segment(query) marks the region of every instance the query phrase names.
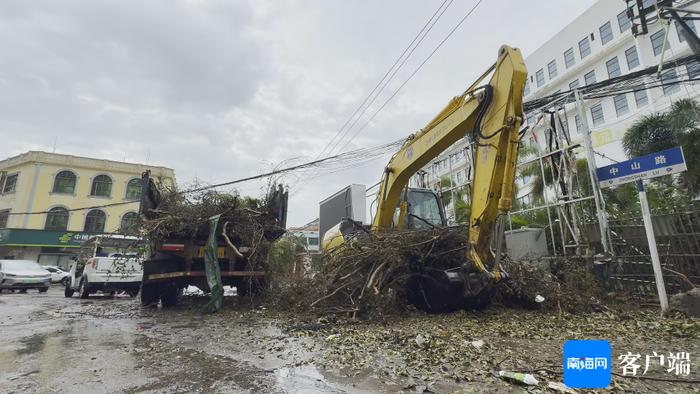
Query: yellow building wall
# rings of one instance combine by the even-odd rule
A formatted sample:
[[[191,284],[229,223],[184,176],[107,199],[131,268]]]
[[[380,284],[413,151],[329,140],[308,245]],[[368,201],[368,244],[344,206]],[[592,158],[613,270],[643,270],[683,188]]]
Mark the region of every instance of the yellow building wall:
[[[57,206],[62,206],[73,209],[77,208],[109,204],[114,203],[132,201],[125,198],[127,182],[132,179],[139,178],[141,174],[85,169],[76,169],[50,164],[43,164],[38,179],[32,211],[45,211]],[[105,228],[105,232],[112,232],[119,228],[120,222],[123,215],[128,212],[136,212],[138,208],[138,199],[132,203],[113,207],[99,208],[106,213],[107,217]],[[74,194],[68,194],[52,193],[54,178],[57,173],[67,169],[71,170],[77,175],[76,186]],[[113,179],[111,197],[90,196],[92,181],[97,175],[108,175]],[[70,212],[68,230],[73,231],[83,231],[88,210]],[[32,215],[29,220],[27,228],[36,229],[44,229],[46,215]]]
[[[67,159],[62,163],[45,163],[30,162],[3,168],[9,175],[20,172],[14,193],[0,196],[0,210],[10,208],[12,212],[47,211],[53,207],[60,206],[70,209],[104,205],[115,203],[130,202],[123,205],[101,208],[106,214],[105,232],[113,232],[119,228],[123,214],[130,212],[138,212],[139,201],[125,198],[127,183],[132,179],[141,179],[141,173],[150,167],[148,166],[106,161],[102,162],[99,169],[79,167],[85,162],[83,158]],[[45,229],[46,213],[36,215],[10,215],[7,228]],[[76,186],[73,194],[52,193],[55,175],[64,170],[69,170],[76,174]],[[111,197],[90,196],[93,179],[99,175],[108,175],[112,180]],[[69,212],[68,231],[83,231],[88,210]],[[174,185],[172,170],[151,166],[152,177],[159,178]],[[38,170],[38,176],[34,185],[35,174]],[[92,165],[98,160],[89,159]]]
[[[20,172],[14,193],[4,194],[0,196],[0,210],[10,209],[13,212],[25,212],[28,206],[31,183],[35,167],[34,163],[24,163],[20,165],[1,169],[7,172],[7,176]],[[23,220],[22,216],[11,215],[8,219],[7,228],[16,228],[21,226]]]

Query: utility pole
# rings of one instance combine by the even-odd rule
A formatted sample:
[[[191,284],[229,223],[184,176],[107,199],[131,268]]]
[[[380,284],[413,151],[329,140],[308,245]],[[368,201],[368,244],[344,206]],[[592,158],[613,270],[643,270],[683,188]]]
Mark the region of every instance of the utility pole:
[[[603,249],[606,255],[612,255],[612,247],[609,241],[609,228],[605,208],[596,173],[596,163],[586,113],[585,107],[580,90],[576,88],[575,92],[577,113],[581,122],[584,148],[586,152],[590,181],[594,199]]]

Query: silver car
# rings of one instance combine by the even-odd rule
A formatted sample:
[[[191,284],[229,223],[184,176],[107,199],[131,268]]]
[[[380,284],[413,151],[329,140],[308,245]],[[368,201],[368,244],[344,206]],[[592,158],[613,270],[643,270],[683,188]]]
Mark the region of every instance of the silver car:
[[[40,266],[37,262],[29,260],[0,260],[0,291],[5,289],[18,290],[25,293],[27,289],[37,289],[41,292],[45,292],[49,289],[51,282],[51,276],[49,272]]]

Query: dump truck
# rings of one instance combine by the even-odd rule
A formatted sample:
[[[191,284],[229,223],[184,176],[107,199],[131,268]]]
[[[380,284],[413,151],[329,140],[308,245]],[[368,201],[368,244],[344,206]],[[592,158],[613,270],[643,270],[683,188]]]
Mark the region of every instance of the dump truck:
[[[210,292],[205,266],[205,246],[209,237],[209,222],[205,216],[186,226],[176,226],[166,218],[179,213],[167,211],[173,206],[164,208],[166,196],[178,192],[170,191],[164,192],[158,182],[151,177],[149,171],[142,174],[142,190],[139,212],[142,222],[159,222],[158,231],[150,231],[145,237],[148,250],[143,265],[143,278],[140,292],[142,305],[147,306],[160,304],[166,308],[176,305],[179,297],[187,286],[195,286],[205,292]],[[267,249],[260,246],[260,242],[272,243],[285,233],[287,212],[288,192],[280,185],[271,187],[262,205],[253,209],[245,204],[251,200],[228,194],[224,195],[226,203],[216,229],[217,257],[222,285],[236,287],[239,296],[251,295],[264,287],[266,282],[265,264]],[[258,229],[254,237],[246,231],[250,228]],[[248,224],[245,229],[240,224],[244,221]]]

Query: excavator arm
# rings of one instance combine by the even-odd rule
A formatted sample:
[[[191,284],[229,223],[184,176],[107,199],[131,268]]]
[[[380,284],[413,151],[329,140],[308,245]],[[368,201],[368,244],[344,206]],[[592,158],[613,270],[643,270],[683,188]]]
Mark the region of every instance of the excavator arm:
[[[496,279],[501,278],[498,263],[501,236],[495,237],[496,253],[491,250],[493,234],[502,234],[504,217],[511,208],[519,137],[518,133],[523,120],[522,96],[527,76],[527,72],[520,50],[503,45],[499,50],[497,62],[460,96],[456,97],[423,129],[410,137],[397,153],[392,157],[385,169],[378,194],[377,212],[371,227],[376,231],[384,231],[393,227],[396,207],[401,207],[400,217],[404,219],[408,210],[407,203],[401,199],[410,177],[442,152],[461,138],[470,135],[475,144],[474,175],[471,191],[471,208],[468,239],[469,246],[468,259],[478,272],[487,273]],[[481,85],[490,74],[490,82]],[[402,226],[403,220],[398,220],[398,226]]]

